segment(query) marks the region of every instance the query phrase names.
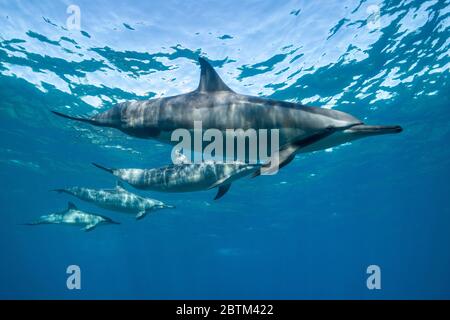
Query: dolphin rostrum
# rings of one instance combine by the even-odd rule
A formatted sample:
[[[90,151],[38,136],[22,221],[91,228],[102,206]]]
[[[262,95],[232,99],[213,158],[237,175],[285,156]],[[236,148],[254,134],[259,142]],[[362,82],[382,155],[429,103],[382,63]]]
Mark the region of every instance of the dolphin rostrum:
[[[207,161],[202,163],[196,163],[192,164],[184,163],[158,168],[150,169],[117,169],[107,168],[95,163],[93,165],[110,173],[134,187],[138,189],[165,192],[187,192],[207,190],[218,187],[218,192],[214,199],[216,200],[220,198],[229,190],[231,183],[238,179],[251,174],[260,168],[260,165],[248,164],[240,162],[228,163],[218,163],[211,161]]]
[[[77,226],[83,226],[82,230],[86,231],[90,231],[99,225],[114,224],[121,224],[105,216],[84,212],[78,209],[73,203],[69,202],[68,204],[68,208],[61,212],[41,216],[38,220],[25,225],[55,224],[61,224]]]
[[[113,189],[91,189],[80,187],[75,187],[53,190],[62,193],[66,193],[76,197],[79,199],[92,203],[100,207],[111,210],[116,211],[134,214],[136,215],[136,219],[140,219],[150,212],[158,209],[169,208],[173,208],[175,207],[154,199],[145,198],[130,192],[123,188],[122,182],[118,181],[116,187]]]
[[[277,164],[281,167],[291,162],[297,152],[308,152],[328,148],[360,138],[369,136],[402,132],[402,128],[398,125],[380,126],[370,126],[351,115],[337,110],[306,106],[299,103],[295,103],[239,94],[230,89],[206,60],[200,57],[199,61],[201,68],[200,82],[197,89],[191,92],[175,96],[138,101],[130,101],[116,104],[108,110],[91,117],[75,117],[58,112],[51,111],[59,116],[88,123],[98,126],[116,128],[129,135],[141,138],[152,138],[167,143],[174,143],[171,139],[171,134],[177,129],[194,130],[194,122],[200,122],[205,129],[217,129],[224,133],[228,129],[242,129],[237,136],[245,134],[245,130],[250,129],[258,130],[263,129],[270,130],[275,129],[279,130],[279,149],[273,151],[277,156]]]

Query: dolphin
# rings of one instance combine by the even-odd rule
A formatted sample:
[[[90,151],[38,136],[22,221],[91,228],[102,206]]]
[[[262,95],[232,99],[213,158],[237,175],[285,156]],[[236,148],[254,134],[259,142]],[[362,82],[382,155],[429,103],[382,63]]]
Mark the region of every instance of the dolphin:
[[[171,139],[171,134],[177,129],[186,129],[192,132],[194,128],[194,121],[200,121],[203,129],[217,129],[224,133],[228,129],[243,129],[236,136],[244,135],[243,131],[250,129],[275,129],[279,130],[279,149],[272,152],[277,158],[277,164],[280,168],[293,160],[296,153],[316,151],[335,146],[361,138],[371,136],[398,133],[402,131],[402,127],[397,125],[367,125],[361,120],[347,113],[335,110],[308,106],[298,103],[270,99],[261,97],[244,95],[235,92],[227,86],[214,69],[203,57],[198,59],[201,68],[200,81],[197,89],[191,92],[174,96],[138,101],[129,101],[116,104],[108,110],[90,117],[76,117],[53,111],[56,115],[66,118],[91,124],[97,126],[115,128],[131,136],[142,138],[151,138],[166,143],[174,143]],[[265,166],[266,170],[270,171],[271,165],[269,160],[269,166]]]
[[[38,220],[25,225],[55,224],[63,224],[77,226],[83,226],[82,230],[86,231],[90,231],[99,225],[114,224],[121,224],[105,216],[84,212],[80,210],[72,203],[68,201],[68,207],[64,211],[41,216]]]
[[[76,197],[81,200],[87,201],[105,209],[134,214],[136,215],[136,219],[140,219],[144,217],[152,211],[164,208],[173,208],[175,207],[154,199],[145,198],[130,192],[125,189],[120,181],[118,181],[116,187],[112,189],[91,189],[80,187],[75,187],[52,190],[61,193],[65,193]]]
[[[245,176],[253,173],[261,167],[257,164],[248,164],[236,161],[233,163],[221,163],[210,161],[206,161],[202,163],[184,163],[151,169],[114,169],[105,167],[95,163],[93,165],[114,175],[137,189],[158,191],[161,192],[188,192],[206,190],[218,187],[218,191],[214,199],[217,200],[227,193],[232,183],[236,180]]]

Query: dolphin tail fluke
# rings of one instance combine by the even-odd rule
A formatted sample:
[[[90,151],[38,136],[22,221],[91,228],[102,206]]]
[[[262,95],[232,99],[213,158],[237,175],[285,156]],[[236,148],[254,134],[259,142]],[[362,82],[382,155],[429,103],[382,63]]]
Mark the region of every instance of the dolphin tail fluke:
[[[93,165],[98,168],[113,174],[113,169],[105,167],[93,162],[92,165]]]
[[[97,225],[98,224],[91,224],[89,225],[88,225],[82,228],[83,231],[88,232],[89,232],[95,229]]]

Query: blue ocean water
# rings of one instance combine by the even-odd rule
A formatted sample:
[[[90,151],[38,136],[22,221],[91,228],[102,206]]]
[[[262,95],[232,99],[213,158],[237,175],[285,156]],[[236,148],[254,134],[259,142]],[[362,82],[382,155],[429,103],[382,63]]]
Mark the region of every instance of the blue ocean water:
[[[155,299],[178,298],[248,298],[301,299],[450,298],[449,112],[450,26],[450,2],[442,0],[418,1],[171,1],[76,1],[80,11],[80,31],[67,25],[69,1],[0,1],[0,213],[0,298],[126,298]],[[113,177],[89,165],[93,161],[115,166],[156,167],[170,163],[170,146],[129,137],[118,131],[65,121],[49,113],[53,109],[77,115],[94,114],[124,100],[169,96],[189,91],[197,87],[199,75],[198,56],[206,56],[229,86],[238,92],[345,111],[371,124],[399,124],[405,129],[401,134],[369,138],[316,153],[300,155],[276,175],[238,181],[221,201],[212,201],[215,191],[178,194],[137,192],[178,206],[175,210],[159,211],[139,221],[130,216],[109,211],[51,192],[55,187],[78,186],[105,188],[115,186]],[[20,225],[44,214],[64,209],[70,199],[84,210],[107,215],[122,222],[121,226],[102,227],[87,233],[71,227],[53,225],[33,227]],[[66,267],[74,264],[81,267],[82,290],[66,289]],[[367,290],[367,266],[375,264],[381,268],[381,290]]]

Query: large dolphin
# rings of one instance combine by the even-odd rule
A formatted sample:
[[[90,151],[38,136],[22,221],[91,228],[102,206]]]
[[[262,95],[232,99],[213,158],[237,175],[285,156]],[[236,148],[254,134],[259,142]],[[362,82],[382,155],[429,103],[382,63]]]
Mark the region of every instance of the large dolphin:
[[[120,224],[107,217],[100,215],[84,212],[78,209],[73,203],[69,202],[68,204],[68,208],[61,212],[41,216],[38,220],[25,225],[55,224],[62,224],[76,226],[83,226],[82,230],[86,231],[90,231],[99,225],[114,224]]]
[[[295,103],[239,94],[230,89],[222,80],[210,64],[204,58],[199,58],[201,69],[200,82],[197,89],[191,92],[175,96],[139,101],[132,101],[115,104],[111,109],[91,117],[76,117],[53,111],[57,115],[67,118],[92,124],[96,126],[116,128],[129,135],[141,138],[152,138],[163,142],[170,143],[171,135],[174,130],[181,128],[189,130],[194,130],[194,121],[201,121],[203,129],[217,129],[223,132],[227,129],[256,129],[279,129],[279,149],[274,151],[281,167],[289,163],[297,152],[306,152],[324,149],[364,137],[385,134],[398,133],[403,130],[399,125],[378,126],[371,126],[349,114],[335,110],[306,106],[299,103]]]
[[[186,163],[177,164],[159,168],[149,169],[114,169],[105,167],[95,163],[93,165],[110,173],[138,189],[165,192],[188,192],[206,190],[218,187],[218,192],[214,199],[216,200],[223,196],[229,189],[232,182],[247,175],[250,175],[260,168],[260,165],[247,164],[239,162],[229,163],[218,163],[211,161],[205,161],[207,162],[190,164]]]
[[[116,211],[134,214],[136,215],[136,219],[140,219],[150,212],[158,209],[169,208],[173,208],[175,207],[154,199],[145,198],[130,192],[123,188],[123,184],[119,181],[114,189],[92,189],[80,187],[73,187],[53,190],[62,193],[66,193],[80,199],[94,204],[100,207],[111,210]]]

